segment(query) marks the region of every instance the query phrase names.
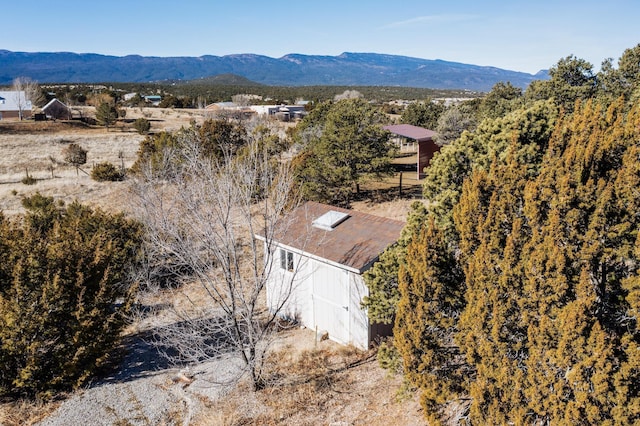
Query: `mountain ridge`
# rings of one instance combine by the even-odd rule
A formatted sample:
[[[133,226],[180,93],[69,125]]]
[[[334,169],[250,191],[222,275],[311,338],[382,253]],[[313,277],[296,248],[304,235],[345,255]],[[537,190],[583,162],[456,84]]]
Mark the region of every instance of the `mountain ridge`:
[[[234,74],[260,84],[279,86],[334,85],[341,86],[398,86],[443,89],[463,89],[488,92],[496,83],[509,81],[515,86],[524,88],[532,81],[546,76],[546,71],[542,70],[535,74],[506,70],[495,67],[474,65],[435,59],[425,59],[389,54],[345,52],[336,56],[299,54],[293,53],[277,58],[256,54],[245,54],[161,57],[136,55],[114,56],[91,53],[57,52],[15,52],[0,49],[0,84],[7,85],[16,77],[23,76],[45,83],[150,82],[172,80],[194,80],[222,74]]]

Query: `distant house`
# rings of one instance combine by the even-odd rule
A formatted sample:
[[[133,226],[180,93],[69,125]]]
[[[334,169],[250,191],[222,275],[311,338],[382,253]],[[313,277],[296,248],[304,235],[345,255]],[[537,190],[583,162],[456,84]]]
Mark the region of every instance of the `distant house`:
[[[153,106],[157,106],[161,103],[162,99],[162,96],[158,95],[147,95],[143,97],[145,101],[146,102],[152,104]]]
[[[31,101],[27,99],[24,91],[0,91],[0,120],[5,119],[26,119],[31,118],[32,112],[32,106]]]
[[[229,117],[244,118],[244,119],[249,118],[256,113],[248,107],[244,107],[233,102],[220,102],[216,103],[210,104],[205,107],[206,111],[214,115],[229,116]]]
[[[436,132],[428,129],[407,124],[401,124],[397,125],[390,125],[382,127],[391,133],[391,139],[402,153],[413,152],[417,152],[417,179],[424,178],[424,170],[429,164],[434,155],[441,147],[435,143],[434,139]]]
[[[306,114],[305,105],[259,105],[243,106],[233,102],[218,102],[206,106],[205,109],[215,113],[231,113],[247,117],[254,115],[265,116],[276,118],[282,121],[289,121],[303,118]]]
[[[213,103],[206,106],[205,109],[207,110],[214,111],[229,110],[233,110],[233,111],[241,109],[241,106],[240,106],[233,102],[216,102],[218,103]]]
[[[56,120],[59,119],[71,119],[71,110],[62,102],[55,98],[48,102],[42,109],[42,113],[44,113],[47,118]]]
[[[282,121],[288,121],[302,118],[307,114],[305,105],[254,105],[249,107],[259,115],[265,115],[276,118]]]
[[[282,305],[281,315],[295,319],[310,329],[328,333],[329,338],[343,344],[351,344],[365,350],[376,336],[389,331],[388,327],[370,324],[366,310],[361,308],[361,301],[369,293],[362,274],[371,267],[385,249],[396,242],[404,225],[402,222],[314,202],[307,202],[290,213],[287,218],[288,228],[275,233],[273,244],[268,244],[263,234],[255,236],[265,242],[265,250],[271,250],[276,260],[274,269],[267,286],[267,305],[273,310]],[[284,291],[282,282],[294,281],[292,292]]]

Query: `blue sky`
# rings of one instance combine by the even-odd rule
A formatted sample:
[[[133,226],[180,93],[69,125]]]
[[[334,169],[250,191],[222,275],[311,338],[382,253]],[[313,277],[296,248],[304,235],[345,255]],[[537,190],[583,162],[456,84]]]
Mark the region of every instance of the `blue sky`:
[[[556,64],[558,60],[571,54],[591,62],[597,71],[604,59],[612,57],[615,65],[623,51],[640,43],[640,1],[634,0],[553,0],[506,1],[450,0],[427,1],[409,0],[382,1],[330,0],[257,1],[251,0],[112,0],[108,1],[80,0],[50,1],[5,1],[0,12],[0,49],[29,52],[87,52],[121,56],[132,54],[148,56],[191,56],[251,53],[277,57],[290,53],[317,55],[338,55],[343,52],[373,52],[452,61],[533,73]]]

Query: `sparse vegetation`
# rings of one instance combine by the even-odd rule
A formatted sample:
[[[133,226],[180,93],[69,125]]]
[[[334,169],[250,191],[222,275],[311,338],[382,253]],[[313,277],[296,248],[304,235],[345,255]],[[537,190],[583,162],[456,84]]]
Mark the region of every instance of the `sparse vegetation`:
[[[150,121],[143,117],[142,117],[135,120],[133,126],[139,134],[143,135],[150,131],[151,125]]]
[[[108,162],[126,168],[130,167],[135,159],[136,148],[143,137],[135,133],[122,134],[113,132],[106,133],[102,128],[89,126],[81,122],[45,121],[47,122],[0,120],[0,141],[3,145],[3,154],[0,158],[0,208],[7,216],[25,212],[18,197],[11,197],[12,191],[28,196],[34,193],[33,187],[26,186],[20,182],[25,176],[25,169],[37,180],[36,189],[43,195],[52,196],[70,203],[76,200],[111,211],[127,208],[121,203],[123,186],[104,185],[92,180],[89,174],[79,173],[65,163],[61,151],[71,143],[77,144],[86,149],[95,163]],[[189,123],[172,119],[166,125],[179,127],[183,123]]]
[[[44,420],[61,405],[61,401],[48,401],[24,399],[18,399],[13,401],[0,403],[0,423],[4,426],[33,426]]]
[[[123,171],[115,166],[109,162],[104,162],[96,164],[92,169],[91,172],[91,179],[101,182],[108,181],[114,182],[118,181],[122,181],[125,177]]]
[[[420,424],[420,416],[415,399],[410,396],[402,402],[397,401],[397,389],[403,384],[400,377],[389,377],[376,366],[374,351],[362,352],[350,347],[339,346],[330,342],[324,342],[316,347],[301,347],[297,344],[284,346],[272,354],[270,374],[272,385],[248,398],[246,385],[241,385],[219,400],[207,403],[206,408],[196,420],[206,424],[208,420],[220,425],[267,424],[307,425],[317,423],[320,418],[324,423],[332,421],[354,424],[389,425],[404,424]]]
[[[81,165],[84,165],[87,161],[87,151],[79,145],[74,143],[71,143],[63,149],[61,153],[65,162],[69,164],[74,166],[76,170],[77,175],[79,170]]]
[[[37,183],[37,179],[33,177],[28,174],[26,174],[26,176],[22,178],[21,183],[23,183],[25,185],[33,185]]]

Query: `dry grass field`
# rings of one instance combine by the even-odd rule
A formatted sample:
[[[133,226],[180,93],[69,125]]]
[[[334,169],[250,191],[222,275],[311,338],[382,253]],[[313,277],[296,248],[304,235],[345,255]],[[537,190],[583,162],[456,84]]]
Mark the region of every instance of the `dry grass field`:
[[[186,423],[179,410],[168,409],[175,417],[162,419],[162,424],[227,425],[307,425],[322,424],[345,425],[410,425],[423,423],[417,397],[401,397],[402,377],[392,376],[377,366],[374,352],[361,352],[328,342],[315,343],[314,334],[308,330],[291,330],[284,338],[282,345],[272,356],[277,360],[273,374],[284,378],[277,385],[254,394],[241,385],[217,400],[202,398],[200,411]],[[37,192],[69,202],[76,201],[110,210],[127,211],[128,182],[96,182],[89,177],[92,165],[106,161],[129,168],[135,160],[139,143],[145,137],[136,133],[129,124],[120,124],[108,130],[101,127],[62,122],[0,122],[0,209],[6,216],[22,213],[21,198]],[[365,188],[369,197],[353,204],[354,209],[404,221],[413,197],[419,197],[419,185],[411,173],[405,173],[403,181],[404,197],[397,198],[398,177],[384,184]],[[143,116],[152,122],[152,131],[174,130],[204,118],[201,112],[193,111],[134,108],[127,110],[127,121]],[[49,403],[0,403],[0,425],[37,424],[65,401]],[[86,163],[78,173],[74,167],[63,164],[61,150],[70,143],[80,144],[88,153]],[[121,419],[112,424],[147,424],[134,419]],[[21,182],[27,174],[36,179],[36,184],[28,185]]]
[[[0,121],[0,210],[9,215],[22,212],[21,199],[37,192],[67,202],[76,201],[109,209],[115,207],[126,211],[126,182],[94,182],[89,175],[93,165],[106,161],[118,166],[130,167],[135,160],[139,143],[145,137],[135,132],[131,124],[119,123],[108,130],[102,127],[85,125],[79,122],[66,122]],[[127,111],[127,122],[143,116],[152,122],[151,131],[176,130],[183,126],[189,126],[191,120],[202,121],[202,112],[152,108],[132,108]],[[73,166],[65,165],[62,160],[62,150],[73,142],[87,150],[87,162],[78,173]],[[21,182],[28,175],[36,179],[36,183],[30,186]]]
[[[374,350],[364,352],[329,341],[314,343],[314,334],[309,330],[293,330],[288,333],[280,350],[272,354],[274,375],[283,378],[275,384],[254,394],[242,383],[222,398],[205,404],[206,408],[194,419],[193,424],[198,426],[213,425],[286,425],[290,426],[327,425],[345,426],[350,425],[410,426],[424,424],[423,415],[415,394],[403,390],[402,376],[392,375],[378,367]]]

